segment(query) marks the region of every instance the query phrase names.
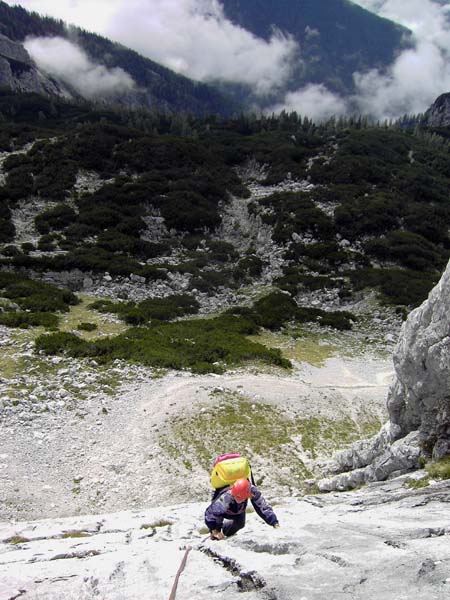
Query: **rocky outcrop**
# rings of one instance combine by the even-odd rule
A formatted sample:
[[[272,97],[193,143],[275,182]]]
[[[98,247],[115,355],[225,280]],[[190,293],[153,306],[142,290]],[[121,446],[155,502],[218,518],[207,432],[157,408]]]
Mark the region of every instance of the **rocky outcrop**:
[[[62,87],[53,80],[44,75],[35,65],[23,45],[10,39],[0,33],[0,87],[7,88],[19,92],[34,92],[39,94],[60,96],[63,95],[70,95]]]
[[[437,460],[450,453],[450,262],[439,283],[431,292],[428,299],[419,308],[412,312],[403,327],[397,347],[394,354],[394,364],[397,376],[388,398],[388,409],[391,422],[399,428],[399,435],[403,436],[414,430],[418,430],[420,446],[425,454]]]
[[[425,118],[426,124],[432,127],[442,127],[450,125],[450,93],[440,95],[426,113]]]
[[[234,537],[218,542],[210,541],[202,527],[205,504],[189,504],[128,512],[30,522],[0,523],[0,600],[11,600],[15,598],[92,600],[98,598],[138,600],[145,598],[167,600],[183,558],[187,559],[177,587],[176,600],[238,600],[244,596],[256,600],[320,600],[334,598],[352,600],[445,599],[449,597],[450,531],[447,515],[450,496],[450,482],[440,482],[426,488],[413,490],[405,486],[405,478],[373,485],[352,493],[279,500],[275,506],[282,528],[275,530],[267,526],[254,514],[249,514],[246,527]]]
[[[322,492],[337,489],[347,489],[368,481],[383,480],[418,467],[421,455],[438,460],[450,454],[450,262],[441,279],[424,303],[410,314],[402,328],[393,359],[396,375],[388,395],[387,404],[390,420],[376,436],[370,440],[357,443],[347,450],[337,455],[328,469],[331,474],[342,473],[318,482]]]

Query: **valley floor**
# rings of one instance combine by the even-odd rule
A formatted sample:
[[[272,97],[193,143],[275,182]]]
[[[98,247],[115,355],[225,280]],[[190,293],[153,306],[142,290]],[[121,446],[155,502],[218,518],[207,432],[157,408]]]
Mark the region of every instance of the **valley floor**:
[[[28,421],[23,411],[12,414],[1,423],[0,467],[0,520],[18,520],[62,517],[206,500],[209,496],[209,470],[213,455],[235,450],[255,456],[252,466],[265,494],[269,497],[299,495],[305,491],[304,481],[312,476],[313,464],[354,439],[373,434],[386,419],[385,401],[393,370],[390,355],[383,357],[368,354],[353,358],[328,358],[319,366],[297,363],[292,373],[267,373],[238,370],[222,375],[194,375],[170,372],[160,376],[143,368],[135,369],[111,396],[93,394],[72,410],[41,412]]]

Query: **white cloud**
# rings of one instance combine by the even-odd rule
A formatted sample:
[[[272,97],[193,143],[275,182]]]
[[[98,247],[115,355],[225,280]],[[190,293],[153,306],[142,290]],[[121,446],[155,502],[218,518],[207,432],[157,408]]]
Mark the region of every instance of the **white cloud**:
[[[362,112],[369,112],[379,118],[397,117],[407,113],[417,113],[425,111],[439,95],[450,91],[450,25],[449,21],[450,7],[448,3],[439,3],[431,0],[357,0],[358,4],[384,17],[395,21],[409,28],[414,33],[413,48],[403,51],[385,73],[374,70],[367,73],[358,73],[354,75],[357,91],[355,101]]]
[[[267,112],[279,112],[284,109],[289,112],[294,111],[298,112],[302,116],[307,116],[317,122],[325,120],[333,115],[337,116],[346,114],[348,110],[347,102],[342,98],[332,93],[322,84],[311,84],[295,92],[288,93],[283,102],[272,108]]]
[[[221,79],[250,84],[260,95],[283,84],[289,76],[289,60],[296,49],[294,41],[275,34],[268,42],[257,38],[226,20],[217,0],[7,0],[8,4],[19,4],[28,9],[54,16],[114,39],[165,65],[192,78],[206,81]],[[373,71],[354,74],[357,93],[348,104],[354,111],[371,112],[375,118],[397,117],[404,113],[413,113],[425,111],[440,93],[450,92],[450,4],[442,0],[353,0],[365,8],[408,27],[414,34],[414,47],[403,52],[385,72]],[[304,115],[307,109],[316,118],[326,118],[328,110],[340,113],[346,102],[321,86],[309,86],[286,97],[284,105],[287,109],[295,109]]]
[[[276,32],[269,41],[265,41],[234,25],[224,17],[223,11],[217,0],[134,0],[130,0],[117,13],[109,24],[109,34],[114,38],[178,72],[200,81],[223,80],[251,84],[255,92],[262,94],[283,83],[289,75],[289,60],[296,48],[295,42]]]
[[[132,89],[134,85],[132,78],[120,68],[108,69],[104,65],[94,64],[79,47],[65,39],[57,37],[51,38],[30,38],[26,40],[25,47],[38,66],[48,74],[69,84],[84,97],[89,99],[121,92]]]
[[[252,85],[256,94],[263,94],[284,83],[290,72],[289,60],[297,47],[293,40],[275,32],[269,41],[258,38],[247,31],[234,25],[226,19],[218,0],[18,0],[23,7],[60,18],[111,38],[168,67],[191,78],[202,81],[223,80]],[[16,4],[16,0],[9,0],[9,4]]]
[[[108,25],[110,19],[125,0],[5,0],[8,5],[20,5],[27,10],[36,12],[40,14],[52,16],[57,19],[61,19],[71,24],[76,25],[90,31],[106,34]]]

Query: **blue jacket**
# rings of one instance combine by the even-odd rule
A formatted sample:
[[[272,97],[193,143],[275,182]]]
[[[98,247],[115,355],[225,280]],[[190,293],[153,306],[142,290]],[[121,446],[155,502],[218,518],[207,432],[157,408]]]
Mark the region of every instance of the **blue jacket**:
[[[245,512],[249,500],[240,503],[235,500],[231,494],[230,487],[227,487],[219,492],[205,511],[205,523],[209,530],[222,530],[223,519],[232,519],[236,516]],[[253,506],[257,514],[268,524],[272,526],[278,524],[278,520],[273,510],[264,498],[256,486],[252,485],[251,488],[252,495],[250,499]]]

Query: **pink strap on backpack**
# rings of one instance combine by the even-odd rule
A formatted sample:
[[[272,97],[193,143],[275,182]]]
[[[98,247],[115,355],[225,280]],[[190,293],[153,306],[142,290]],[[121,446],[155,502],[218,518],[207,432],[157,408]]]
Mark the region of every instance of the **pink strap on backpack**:
[[[213,466],[225,460],[236,458],[240,458],[240,455],[235,453],[226,453],[228,454],[224,454],[215,459]]]

